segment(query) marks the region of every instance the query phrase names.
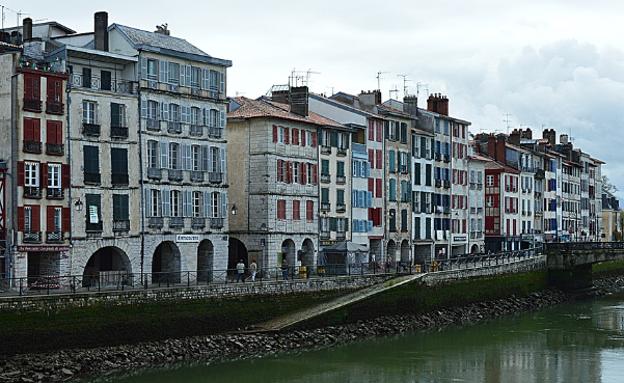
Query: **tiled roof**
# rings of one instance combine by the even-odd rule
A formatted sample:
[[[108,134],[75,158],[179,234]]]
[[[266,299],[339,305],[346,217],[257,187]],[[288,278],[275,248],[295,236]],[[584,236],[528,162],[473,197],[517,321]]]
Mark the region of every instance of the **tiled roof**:
[[[136,47],[141,45],[145,45],[157,48],[168,49],[179,52],[205,56],[210,56],[184,39],[153,32],[146,31],[118,24],[114,24],[110,27],[116,27],[124,34],[125,34],[132,44]]]
[[[244,97],[234,97],[234,102],[240,106],[237,109],[228,113],[228,119],[234,119],[239,118],[243,119],[269,117],[307,123],[323,126],[329,126],[343,129],[347,129],[344,125],[315,113],[311,111],[306,117],[290,112],[290,105],[279,103],[264,99],[255,100]]]

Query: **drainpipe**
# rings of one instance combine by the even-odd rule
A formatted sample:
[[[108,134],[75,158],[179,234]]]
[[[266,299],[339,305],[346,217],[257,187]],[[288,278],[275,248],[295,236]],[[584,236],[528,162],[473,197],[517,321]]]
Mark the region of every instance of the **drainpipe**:
[[[70,85],[71,78],[71,74],[69,74],[66,84],[67,105],[66,120],[66,135],[67,157],[67,165],[69,169],[69,185],[67,185],[68,195],[68,206],[70,213],[70,218],[74,214],[72,194],[72,187],[71,183],[72,175],[71,163],[72,165],[71,157],[71,122],[71,89]],[[70,274],[72,274],[73,266],[73,229],[70,222],[69,239],[69,249],[70,247],[69,266]],[[67,50],[64,51],[66,66],[68,62],[68,57]]]
[[[14,276],[13,270],[14,264],[14,256],[17,250],[13,248],[17,242],[18,231],[16,230],[17,224],[17,176],[17,157],[18,149],[16,133],[17,122],[16,117],[17,112],[15,107],[17,103],[17,79],[19,75],[16,73],[12,75],[11,82],[11,125],[14,129],[11,129],[11,153],[10,164],[6,164],[11,170],[4,175],[15,175],[5,178],[5,194],[8,190],[6,181],[11,180],[11,209],[12,221],[10,234],[7,232],[7,241],[5,254],[7,255],[5,267],[8,279]]]
[[[140,81],[141,77],[139,74],[140,68],[140,54],[136,65],[135,77],[137,86],[137,100],[138,98],[137,108],[139,124],[138,137],[139,168],[140,176],[139,174],[140,206],[141,223],[140,226],[140,273],[142,274],[144,271],[145,237],[145,202],[144,198],[145,192],[145,183],[143,171],[143,157],[142,134],[143,120],[141,114],[141,93]]]

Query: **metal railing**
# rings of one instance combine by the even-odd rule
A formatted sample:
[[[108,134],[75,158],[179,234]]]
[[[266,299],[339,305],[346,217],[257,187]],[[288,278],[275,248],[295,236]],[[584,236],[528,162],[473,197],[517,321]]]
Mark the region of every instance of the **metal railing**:
[[[0,296],[22,296],[89,293],[87,292],[141,290],[164,288],[188,288],[209,285],[219,285],[251,283],[296,283],[311,279],[339,277],[352,277],[378,275],[400,275],[491,267],[525,261],[541,255],[540,247],[497,254],[463,255],[441,260],[434,260],[430,263],[413,264],[409,262],[394,261],[342,264],[330,264],[310,266],[297,266],[260,268],[254,273],[247,267],[241,270],[235,269],[184,271],[164,271],[148,273],[134,273],[123,270],[101,271],[89,270],[79,275],[35,275],[13,278],[4,278],[0,274]]]

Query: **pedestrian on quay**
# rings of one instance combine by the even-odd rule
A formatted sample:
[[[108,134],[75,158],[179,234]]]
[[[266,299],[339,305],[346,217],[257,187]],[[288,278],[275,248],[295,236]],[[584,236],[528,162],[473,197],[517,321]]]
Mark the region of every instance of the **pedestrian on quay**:
[[[254,282],[255,282],[255,278],[257,273],[257,269],[258,267],[255,259],[252,259],[252,261],[249,266],[249,270],[251,277],[251,281]]]
[[[236,266],[237,273],[237,277],[236,282],[244,282],[245,265],[242,259],[240,259]]]
[[[282,275],[284,280],[288,280],[288,273],[289,275],[288,269],[289,265],[286,257],[285,256],[282,262]]]

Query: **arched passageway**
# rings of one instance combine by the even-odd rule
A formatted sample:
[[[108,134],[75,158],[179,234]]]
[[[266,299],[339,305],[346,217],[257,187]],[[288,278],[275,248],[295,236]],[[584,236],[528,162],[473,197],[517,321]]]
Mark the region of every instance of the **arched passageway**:
[[[180,273],[181,269],[181,255],[179,249],[176,244],[170,241],[164,241],[155,250],[152,261],[152,279],[153,283],[179,283],[181,279]]]
[[[94,287],[99,285],[100,287],[113,286],[120,286],[121,284],[128,283],[132,272],[131,263],[126,253],[122,250],[113,246],[107,246],[96,251],[88,260],[84,269],[82,287]]]
[[[241,259],[247,268],[248,265],[248,252],[246,247],[243,242],[236,238],[229,236],[228,259],[228,273],[235,273],[236,265]]]
[[[214,247],[211,241],[206,239],[201,242],[198,247],[197,254],[197,282],[208,282],[212,281],[212,276],[214,257]]]

